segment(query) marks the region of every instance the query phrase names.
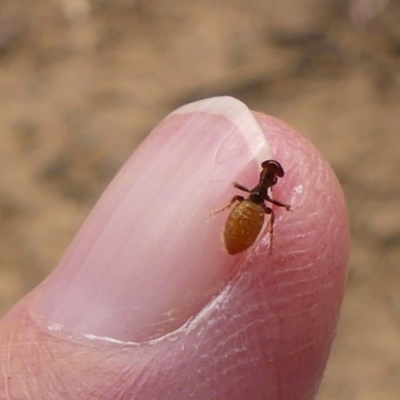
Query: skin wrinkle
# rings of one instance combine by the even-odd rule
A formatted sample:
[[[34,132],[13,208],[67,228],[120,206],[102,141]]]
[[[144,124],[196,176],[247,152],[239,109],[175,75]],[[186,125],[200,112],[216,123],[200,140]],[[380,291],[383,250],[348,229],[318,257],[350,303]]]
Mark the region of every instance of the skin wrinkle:
[[[111,388],[115,389],[111,392],[113,393],[112,399],[119,400],[117,399],[122,399],[126,398],[126,394],[129,393],[134,392],[135,388],[134,387],[137,383],[139,377],[144,374],[145,370],[149,370],[146,367],[141,370],[139,374],[134,374],[130,367],[126,367],[121,373],[111,387]],[[125,384],[121,384],[122,381]],[[138,386],[140,387],[140,383]]]
[[[306,343],[301,346],[296,346],[295,348],[291,349],[285,354],[281,357],[284,358],[291,358],[294,356],[304,352],[304,350],[311,349],[309,348],[313,347],[314,342],[311,341]]]
[[[46,364],[48,365],[48,369],[51,373],[46,374],[47,383],[43,385],[44,387],[48,386],[55,393],[60,393],[63,395],[68,394],[72,397],[72,392],[67,389],[68,385],[65,381],[64,374],[58,369],[62,368],[62,359],[57,359],[56,355],[52,349],[51,345],[49,345],[50,341],[43,341],[41,345],[36,345],[35,348],[40,351],[36,351],[36,356],[39,360],[41,358],[46,360]],[[39,388],[38,392],[41,390]]]
[[[123,400],[126,392],[126,388],[120,385],[116,390],[115,395],[113,397],[114,400]]]
[[[320,276],[315,276],[311,277],[308,279],[299,279],[298,276],[293,276],[291,281],[287,281],[277,284],[276,287],[283,288],[289,288],[293,286],[297,286],[303,284],[308,287],[310,282],[316,282],[316,283],[320,281]],[[288,274],[283,274],[279,275],[279,276],[283,277],[288,276]],[[310,267],[309,269],[305,268],[304,271],[306,272],[312,268]],[[289,273],[289,277],[293,275]]]
[[[288,292],[290,293],[289,295],[285,296],[280,296],[280,298],[274,301],[274,304],[280,304],[291,303],[296,300],[300,302],[302,298],[306,298],[306,299],[315,297],[313,295],[320,292],[320,290],[315,289],[311,289],[307,291],[304,291],[304,290],[300,293],[291,294],[293,292]],[[298,307],[301,305],[299,304],[296,306]],[[285,285],[281,285],[282,288]]]
[[[142,388],[142,383],[138,383],[138,380],[143,382],[151,378],[151,363],[140,368],[139,373],[137,370],[137,366],[126,363],[120,368],[115,368],[115,375],[111,374],[106,374],[105,377],[100,377],[95,380],[101,382],[102,386],[89,388],[84,398],[103,398],[103,386],[107,388],[107,393],[103,399],[114,398],[117,393],[120,399],[129,399],[136,395],[134,394]],[[146,375],[146,379],[142,379],[140,378]],[[113,359],[114,355],[109,358]],[[120,385],[122,381],[124,384]],[[118,361],[116,364],[120,364]]]
[[[24,380],[25,376],[29,375],[30,370],[25,360],[24,354],[30,354],[26,350],[19,352],[17,348],[22,347],[22,343],[17,343],[17,335],[18,327],[17,326],[8,334],[8,348],[14,347],[13,354],[9,359],[9,376],[10,378],[7,382],[7,398],[13,399],[14,398],[29,398],[32,391],[32,387],[29,387]],[[33,378],[30,381],[31,385],[35,380],[35,376],[30,373]],[[29,349],[31,344],[30,342],[25,343]],[[18,363],[18,369],[14,365]],[[16,345],[12,344],[15,339]]]
[[[20,331],[24,329],[24,325],[22,321],[18,324],[16,324],[14,329],[10,332],[9,339],[10,337],[9,343],[16,343],[10,345],[24,350],[20,351],[14,351],[14,355],[10,357],[10,381],[9,394],[11,399],[15,398],[15,393],[17,397],[24,396],[30,397],[30,393],[38,390],[38,383],[37,381],[33,363],[29,363],[27,357],[33,354],[36,356],[39,352],[35,351],[39,346],[40,342],[28,338],[23,344],[19,340]],[[24,348],[25,344],[30,350],[33,346],[33,352],[28,351]],[[12,364],[18,364],[18,369],[14,368]],[[23,380],[27,376],[33,377],[28,380]]]
[[[28,354],[24,352],[21,357],[24,373],[25,371],[26,376],[30,376],[35,377],[33,366],[33,364],[31,368],[31,364],[29,360],[27,357]],[[24,385],[26,386],[26,390],[28,393],[29,389],[28,385]],[[33,379],[33,382],[35,382],[35,379]],[[36,346],[39,347],[39,345]]]
[[[275,305],[280,307],[285,306],[289,301],[297,300],[298,304],[298,309],[300,309],[300,312],[296,312],[292,311],[288,312],[285,314],[285,318],[293,318],[297,316],[300,316],[306,312],[306,314],[311,315],[313,314],[314,308],[317,308],[319,303],[307,306],[307,309],[302,311],[304,307],[302,303],[303,297],[306,299],[311,297],[307,296],[307,297],[299,295],[291,299],[287,298],[281,301],[275,303]],[[315,292],[311,292],[312,294]]]
[[[296,284],[300,285],[301,284],[305,284],[306,286],[310,286],[312,285],[307,285],[311,282],[315,282],[317,283],[320,279],[320,277],[318,276],[313,276],[309,278],[302,278],[296,277],[296,281],[294,282],[286,282],[285,284],[289,286],[290,286],[296,283]],[[309,269],[305,269],[306,271]]]
[[[156,383],[158,378],[159,380],[163,382],[167,382],[169,378],[169,367],[170,369],[169,361],[170,360],[166,359],[166,363],[168,363],[168,367],[164,368],[160,371],[159,372],[156,364],[153,368],[155,372],[156,370],[157,372],[155,376],[155,379]],[[149,379],[144,374],[142,380],[144,388],[146,383],[147,385]],[[173,373],[173,380],[178,381],[176,377],[175,373]],[[171,398],[173,398],[173,393],[171,393]],[[151,370],[150,373],[151,374],[155,375],[154,374]],[[154,362],[157,362],[156,358]]]
[[[301,317],[305,312],[306,311],[302,310],[302,307],[298,307],[300,308],[300,311],[287,313],[286,316],[285,314],[286,319],[295,319],[297,317]],[[308,314],[312,314],[312,307],[314,306],[311,306],[307,311]]]
[[[135,385],[139,388],[143,387],[143,383],[147,381],[152,374],[153,363],[155,358],[155,353],[151,358],[150,362],[142,368],[141,368],[140,372],[136,373],[135,375],[135,379],[132,381],[130,386],[131,386],[133,390]]]
[[[233,357],[233,362],[228,362],[226,363],[227,367],[222,371],[222,375],[233,375],[236,377],[236,381],[239,382],[239,381],[244,379],[245,378],[237,374],[231,373],[229,372],[236,368],[236,365],[234,364],[235,356],[237,356],[237,354],[244,353],[246,350],[244,345],[241,349],[230,348],[230,350],[228,347],[228,351],[225,352],[224,357],[224,358],[228,360],[232,357]],[[241,362],[239,359],[239,363]],[[232,339],[232,334],[231,337]],[[245,358],[244,356],[243,359]]]
[[[47,358],[48,362],[51,366],[50,371],[53,372],[47,376],[50,381],[51,377],[53,382],[51,386],[57,387],[59,392],[65,394],[72,396],[72,392],[68,388],[68,384],[69,383],[65,382],[64,375],[62,371],[60,371],[62,364],[60,364],[63,360],[57,360],[54,353],[49,345],[47,341],[45,341],[42,346],[40,346],[40,352]],[[39,348],[39,346],[35,347]]]
[[[298,224],[292,224],[292,228],[296,233],[293,237],[293,241],[295,241],[298,243],[302,241],[303,242],[310,242],[312,237],[312,232],[308,231],[308,232],[301,229],[302,225],[301,223],[296,223]],[[303,254],[307,252],[308,251],[302,248],[297,248],[299,249],[293,249],[291,252],[289,248],[287,252],[286,251],[286,255],[290,256],[291,255]]]
[[[168,398],[172,398],[176,397],[175,391],[173,389],[173,382],[178,382],[180,377],[176,377],[176,371],[172,371],[172,378],[171,375],[171,365],[168,357],[160,363],[155,354],[151,362],[146,368],[148,368],[149,373],[146,377],[145,370],[146,369],[142,369],[141,374],[141,378],[138,390],[135,390],[135,395],[142,398],[138,396],[143,396],[142,392],[146,393],[148,390],[148,386],[155,384],[152,382],[159,382],[161,386],[164,381],[166,387],[171,387],[170,391],[166,394]],[[175,348],[178,343],[172,342],[169,346],[171,350],[171,358],[174,358],[174,352],[178,352],[180,350]],[[185,362],[185,360],[181,361],[188,366],[187,370],[193,369],[190,363],[190,359]],[[195,351],[192,357],[195,357],[196,351]],[[181,358],[178,362],[178,365],[181,360]],[[188,373],[188,376],[192,375]]]
[[[108,387],[108,395],[110,398],[114,398],[115,389],[118,387],[119,380],[119,376],[115,377],[111,374],[100,373],[96,370],[91,373],[97,378],[92,377],[91,381],[98,381],[102,385],[94,385],[87,383],[81,384],[81,390],[77,394],[79,398],[104,398],[102,391],[102,386]],[[121,372],[121,376],[124,376],[124,369],[122,368]]]
[[[291,266],[287,268],[283,268],[283,267],[279,270],[275,272],[274,277],[276,278],[280,278],[286,275],[292,275],[297,272],[301,274],[298,275],[302,275],[302,274],[307,272],[312,268],[311,263],[309,263],[297,268],[295,269]],[[294,259],[298,258],[298,256],[293,256]],[[300,255],[302,255],[306,254],[306,252],[304,253],[300,253]]]
[[[288,290],[288,286],[282,283],[283,284],[275,285],[275,289],[276,297],[274,297],[271,303],[271,304],[276,305],[285,305],[286,303],[291,304],[293,304],[291,300],[300,299],[305,296],[304,295],[303,293],[293,293],[292,288]],[[297,307],[297,303],[296,305],[293,305],[293,307]]]
[[[196,367],[195,355],[193,359],[188,361],[192,361],[191,369],[192,369],[194,373],[188,376],[193,376],[192,387],[189,392],[188,396],[196,397],[198,393],[202,393],[207,384],[209,384],[210,380],[207,373],[203,370]],[[207,353],[206,355],[211,362],[209,366],[209,371],[213,371],[213,372],[209,374],[213,377],[216,375],[217,371],[214,371],[216,363],[212,354]],[[172,399],[175,397],[168,397]]]

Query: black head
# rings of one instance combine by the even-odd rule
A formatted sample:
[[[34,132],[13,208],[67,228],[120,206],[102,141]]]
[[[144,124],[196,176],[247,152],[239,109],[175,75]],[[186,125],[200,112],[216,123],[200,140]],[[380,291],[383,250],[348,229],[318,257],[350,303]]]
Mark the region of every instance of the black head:
[[[262,166],[263,170],[266,170],[272,174],[274,174],[278,177],[283,177],[284,175],[284,171],[280,163],[274,160],[265,160],[261,165],[261,168]]]
[[[280,163],[274,160],[266,160],[261,164],[262,170],[260,174],[260,180],[259,185],[266,189],[276,184],[278,179],[284,176],[284,171]]]

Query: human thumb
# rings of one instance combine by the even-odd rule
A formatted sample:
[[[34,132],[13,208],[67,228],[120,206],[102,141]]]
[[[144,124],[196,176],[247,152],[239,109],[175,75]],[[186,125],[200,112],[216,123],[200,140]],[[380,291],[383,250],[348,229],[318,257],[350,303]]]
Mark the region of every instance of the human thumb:
[[[16,305],[0,322],[0,365],[4,374],[0,384],[0,399],[152,399],[309,400],[314,397],[325,367],[336,328],[344,289],[348,256],[348,222],[342,191],[329,165],[308,141],[279,120],[251,112],[239,100],[223,97],[200,101],[178,109],[161,122],[130,158],[99,200],[55,271],[40,285]],[[274,187],[273,198],[291,205],[291,211],[273,206],[275,216],[272,252],[267,215],[264,229],[248,250],[234,255],[227,254],[222,237],[228,211],[212,215],[213,211],[224,207],[237,192],[231,183],[235,181],[251,188],[257,185],[261,162],[268,159],[278,160],[286,173]]]

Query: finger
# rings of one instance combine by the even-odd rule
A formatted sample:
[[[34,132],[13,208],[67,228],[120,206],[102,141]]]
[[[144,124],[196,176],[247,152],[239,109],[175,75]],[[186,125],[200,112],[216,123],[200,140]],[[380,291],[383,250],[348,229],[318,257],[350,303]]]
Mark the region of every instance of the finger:
[[[133,155],[104,194],[78,234],[57,270],[40,286],[13,309],[0,324],[0,364],[4,371],[3,390],[11,399],[29,393],[30,398],[43,398],[43,393],[55,393],[53,398],[222,399],[308,399],[317,388],[329,351],[336,325],[343,291],[347,258],[347,224],[343,196],[331,170],[313,147],[290,128],[274,119],[258,115],[259,125],[241,102],[228,98],[216,98],[194,104],[179,110],[164,120]],[[274,191],[275,198],[292,204],[294,211],[277,210],[273,254],[269,256],[267,232],[249,250],[236,256],[227,255],[223,245],[222,233],[226,215],[208,216],[235,194],[230,182],[237,180],[251,186],[257,178],[261,161],[272,158],[279,159],[287,172]]]

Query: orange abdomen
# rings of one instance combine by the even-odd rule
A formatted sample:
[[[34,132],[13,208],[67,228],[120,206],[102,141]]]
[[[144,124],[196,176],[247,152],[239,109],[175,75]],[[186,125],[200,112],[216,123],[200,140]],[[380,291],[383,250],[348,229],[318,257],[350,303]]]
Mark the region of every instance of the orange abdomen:
[[[224,233],[224,240],[227,251],[230,254],[235,254],[243,251],[249,248],[255,241],[263,226],[265,213],[263,207],[249,200],[243,200],[233,208],[226,222]]]

